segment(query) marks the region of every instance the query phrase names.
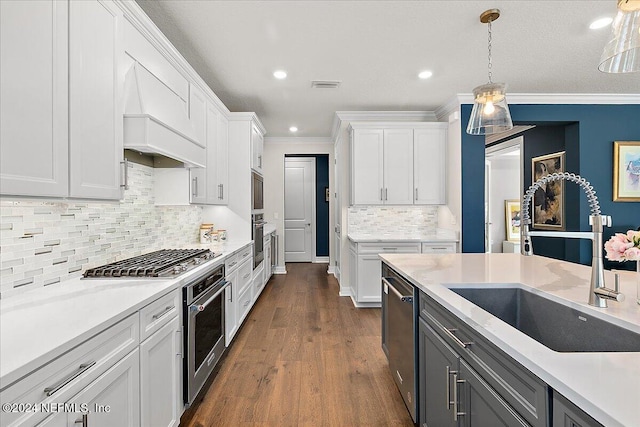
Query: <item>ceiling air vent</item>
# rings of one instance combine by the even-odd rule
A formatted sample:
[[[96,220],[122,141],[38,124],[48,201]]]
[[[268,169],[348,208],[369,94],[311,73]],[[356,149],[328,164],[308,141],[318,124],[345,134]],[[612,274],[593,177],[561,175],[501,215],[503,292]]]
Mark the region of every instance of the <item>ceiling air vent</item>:
[[[311,84],[312,88],[321,89],[336,89],[340,86],[341,82],[342,81],[332,80],[316,80],[311,82]]]

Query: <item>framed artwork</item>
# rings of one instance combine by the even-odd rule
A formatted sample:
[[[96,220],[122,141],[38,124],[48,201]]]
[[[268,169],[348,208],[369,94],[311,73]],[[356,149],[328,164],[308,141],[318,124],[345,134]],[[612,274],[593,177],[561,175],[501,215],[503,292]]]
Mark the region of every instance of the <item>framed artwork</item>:
[[[552,182],[544,185],[534,193],[533,201],[532,222],[534,228],[546,230],[565,230],[564,211],[564,180]],[[565,171],[565,151],[560,152],[538,157],[532,158],[532,183],[545,176],[556,172],[560,173]]]
[[[511,241],[520,241],[520,200],[505,200],[505,214],[506,236],[506,240]]]
[[[613,188],[613,200],[623,202],[640,202],[640,141],[614,141],[614,153],[613,157],[614,163]]]

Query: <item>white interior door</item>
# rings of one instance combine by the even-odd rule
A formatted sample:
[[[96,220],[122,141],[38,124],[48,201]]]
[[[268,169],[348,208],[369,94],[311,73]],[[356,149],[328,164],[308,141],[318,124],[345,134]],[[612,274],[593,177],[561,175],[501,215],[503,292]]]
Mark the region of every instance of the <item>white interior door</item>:
[[[284,220],[285,230],[285,262],[311,262],[314,255],[314,240],[315,218],[314,212],[315,188],[315,158],[285,158],[285,216]]]

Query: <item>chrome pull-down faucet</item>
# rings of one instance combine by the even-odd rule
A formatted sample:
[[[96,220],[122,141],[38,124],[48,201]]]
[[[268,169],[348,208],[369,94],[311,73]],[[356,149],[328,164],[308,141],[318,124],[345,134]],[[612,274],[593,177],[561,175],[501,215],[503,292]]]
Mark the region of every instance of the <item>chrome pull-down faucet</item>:
[[[532,236],[551,237],[580,238],[592,240],[593,247],[592,254],[592,269],[590,282],[589,305],[606,308],[608,299],[619,301],[624,301],[624,295],[620,293],[618,285],[615,289],[610,289],[605,286],[602,252],[603,248],[602,239],[603,226],[611,227],[611,217],[601,215],[599,204],[593,188],[588,181],[576,174],[564,172],[565,173],[554,173],[541,178],[530,186],[524,194],[521,212],[521,255],[529,256],[533,255]],[[530,231],[531,219],[529,213],[529,207],[531,200],[537,189],[548,183],[560,180],[564,180],[576,183],[585,191],[590,207],[589,223],[592,227],[592,232],[567,232],[545,231]]]

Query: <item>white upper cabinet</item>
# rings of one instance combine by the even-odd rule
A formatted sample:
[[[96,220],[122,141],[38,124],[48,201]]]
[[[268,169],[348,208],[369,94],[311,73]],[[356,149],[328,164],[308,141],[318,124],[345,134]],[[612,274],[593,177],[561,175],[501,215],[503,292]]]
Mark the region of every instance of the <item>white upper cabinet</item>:
[[[118,69],[123,56],[121,31],[122,23],[122,12],[110,1],[71,1],[69,6],[69,90],[70,124],[69,129],[70,159],[70,196],[79,198],[118,199],[122,197],[121,176],[123,156],[122,100],[123,78]]]
[[[196,89],[192,91],[190,104],[191,118],[198,132],[203,131],[202,141],[206,141],[206,168],[190,168],[191,184],[191,203],[198,204],[211,204],[224,205],[228,204],[228,121],[212,102],[207,101],[204,95],[198,96],[193,93],[202,93]]]
[[[384,202],[386,204],[398,205],[413,204],[413,129],[384,129],[383,160]]]
[[[351,158],[352,162],[351,177],[351,204],[382,204],[384,199],[383,162],[383,129],[354,129],[351,138]]]
[[[251,133],[251,142],[252,164],[252,169],[262,175],[263,162],[264,142],[264,138],[263,133],[259,130],[257,126],[253,125]]]
[[[0,194],[8,195],[63,197],[68,196],[68,48],[68,1],[3,1],[0,7]]]
[[[207,142],[207,102],[204,93],[191,83],[189,90],[189,118],[195,131],[195,134],[199,141]],[[191,168],[190,171],[191,184],[190,201],[195,204],[203,204],[207,203],[207,169],[203,168]],[[207,145],[205,152],[207,157],[212,148]],[[207,158],[201,160],[208,168]]]
[[[1,94],[0,121],[1,143],[0,193],[7,195],[119,200],[122,195],[122,76],[118,69],[122,56],[121,32],[122,14],[113,2],[93,0],[89,1],[40,1],[36,2],[0,1],[0,56]]]
[[[218,114],[218,124],[217,128],[218,136],[216,147],[217,158],[216,159],[216,175],[217,179],[214,196],[212,200],[213,205],[214,204],[228,205],[229,183],[229,123],[227,118],[222,114]]]
[[[351,123],[351,196],[350,200],[352,205],[380,205],[445,204],[446,151],[446,124],[438,123],[386,122],[382,123],[368,122]]]
[[[414,163],[414,204],[446,204],[446,147],[447,125],[443,123],[433,123],[432,127],[428,128],[414,129],[414,153],[413,157]]]

